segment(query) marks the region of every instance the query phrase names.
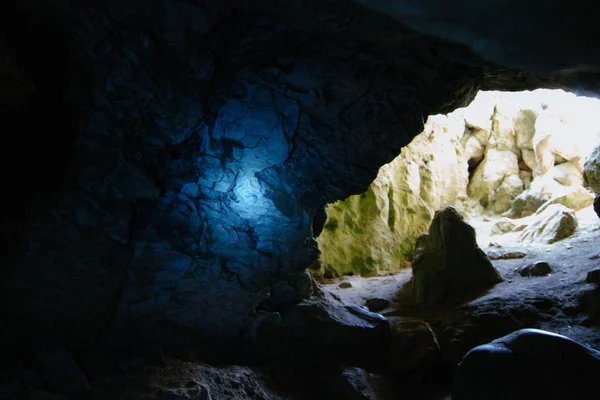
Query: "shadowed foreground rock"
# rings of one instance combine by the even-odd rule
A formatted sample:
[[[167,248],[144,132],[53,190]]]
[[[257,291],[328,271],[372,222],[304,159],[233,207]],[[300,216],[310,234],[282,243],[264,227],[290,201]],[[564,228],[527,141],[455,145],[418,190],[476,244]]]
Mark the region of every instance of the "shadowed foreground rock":
[[[597,194],[596,196],[593,204],[594,208],[595,211],[599,218],[600,216],[600,194]]]
[[[580,344],[564,336],[536,329],[523,329],[473,349],[459,363],[454,382],[452,400],[511,400],[587,398],[596,391],[596,380],[600,370],[600,352]]]
[[[469,299],[499,283],[502,279],[485,254],[477,245],[475,231],[452,206],[436,212],[427,236],[423,236],[425,243],[422,251],[412,264],[415,293],[418,303],[426,307],[436,307],[445,305],[456,304]]]

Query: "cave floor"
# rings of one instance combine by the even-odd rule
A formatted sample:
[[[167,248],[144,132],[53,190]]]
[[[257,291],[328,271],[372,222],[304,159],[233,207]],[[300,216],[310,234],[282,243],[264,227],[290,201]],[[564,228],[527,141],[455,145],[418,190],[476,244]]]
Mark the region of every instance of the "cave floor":
[[[521,319],[517,324],[544,329],[565,335],[594,348],[600,348],[600,329],[595,320],[586,313],[586,294],[594,291],[595,285],[586,282],[587,273],[593,269],[600,267],[600,221],[591,206],[576,212],[578,227],[576,233],[570,237],[552,244],[538,243],[519,243],[518,233],[492,234],[492,228],[499,217],[480,217],[467,221],[476,229],[478,244],[491,259],[493,264],[500,272],[504,280],[482,296],[455,310],[454,320],[459,314],[496,312],[506,318]],[[404,269],[394,274],[373,277],[345,276],[320,285],[322,289],[337,296],[346,303],[364,306],[367,300],[375,298],[387,300],[390,305],[376,311],[386,316],[401,316],[420,317],[417,311],[408,307],[405,293],[412,275],[411,269]],[[549,275],[540,277],[522,277],[517,269],[537,261],[544,261],[550,264],[552,271]],[[512,258],[510,253],[525,253],[523,258]],[[524,308],[534,315],[523,318]],[[516,221],[527,223],[526,217]],[[509,257],[506,259],[493,259],[499,257]]]

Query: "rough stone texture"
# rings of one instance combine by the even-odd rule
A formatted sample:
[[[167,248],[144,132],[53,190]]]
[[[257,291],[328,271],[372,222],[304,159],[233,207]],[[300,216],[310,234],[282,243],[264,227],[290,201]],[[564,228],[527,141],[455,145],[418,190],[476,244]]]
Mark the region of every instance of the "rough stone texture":
[[[583,174],[584,172],[584,180],[587,185],[596,193],[600,193],[600,144],[591,152],[585,160]]]
[[[29,14],[49,22],[48,32],[67,32],[54,45],[64,45],[77,73],[63,88],[51,88],[55,98],[65,91],[81,110],[59,114],[73,118],[73,140],[66,140],[70,154],[60,153],[68,165],[66,177],[29,209],[26,224],[16,218],[21,233],[8,226],[19,253],[5,267],[2,282],[7,320],[6,341],[37,341],[38,334],[82,348],[98,340],[112,347],[168,346],[180,342],[196,343],[204,338],[238,342],[263,303],[269,309],[305,295],[277,286],[278,282],[291,280],[319,257],[312,222],[326,204],[365,190],[383,163],[388,162],[422,129],[424,116],[466,105],[485,78],[481,69],[435,56],[436,48],[457,46],[412,35],[400,24],[341,1],[291,3],[284,8],[262,2],[232,6],[226,2],[205,1],[198,3],[184,1],[75,3],[63,7],[63,2],[29,1]],[[329,19],[330,11],[342,12],[339,18]]]
[[[319,274],[332,275],[370,273],[402,268],[408,266],[415,237],[426,230],[432,219],[435,210],[465,198],[468,179],[467,159],[462,150],[461,141],[465,128],[461,115],[437,116],[429,117],[422,133],[415,137],[411,143],[402,149],[401,154],[390,163],[381,167],[377,176],[366,192],[328,206],[328,219],[318,240],[321,253],[321,270]],[[447,148],[457,148],[449,152]]]
[[[600,352],[560,335],[535,329],[523,329],[473,349],[462,359],[457,368],[454,380],[452,398],[456,400],[495,399],[509,399],[522,400],[535,398],[544,399],[584,398],[596,390],[594,383],[600,371]]]
[[[532,222],[523,230],[519,236],[519,240],[526,242],[542,242],[550,244],[566,238],[574,234],[577,228],[577,221],[572,210],[560,204],[554,204],[549,206],[539,213],[534,216]]]
[[[311,298],[300,303],[283,313],[283,319],[290,333],[294,338],[311,346],[330,351],[343,351],[352,349],[356,353],[373,354],[373,349],[380,349],[389,340],[390,332],[390,326],[387,319],[378,314],[372,313],[354,305],[346,305],[328,296]]]
[[[428,242],[423,252],[418,255],[412,264],[415,294],[418,302],[425,307],[437,307],[457,304],[469,299],[483,292],[502,280],[499,274],[476,243],[475,231],[452,206],[437,212],[429,230]]]
[[[559,196],[552,198],[537,210],[537,213],[542,213],[545,209],[553,204],[560,204],[572,210],[577,211],[589,206],[593,204],[594,198],[593,194],[592,194],[582,186],[576,186],[573,190]]]
[[[600,137],[594,124],[600,112],[600,103],[562,91],[552,90],[537,90],[532,92],[505,93],[499,92],[479,92],[472,103],[447,115],[430,116],[423,131],[390,163],[383,166],[366,193],[336,202],[328,207],[328,219],[318,240],[321,252],[320,267],[314,273],[328,278],[344,274],[368,274],[403,268],[413,258],[413,241],[431,221],[435,210],[452,204],[469,217],[487,212],[515,217],[529,216],[545,204],[561,203],[576,211],[592,203],[590,195],[582,185],[582,167],[580,161],[586,154],[590,142]]]
[[[97,398],[104,399],[138,400],[144,399],[179,400],[215,400],[219,399],[252,400],[282,400],[290,397],[285,397],[278,394],[272,383],[263,373],[254,368],[235,366],[230,366],[219,368],[176,360],[167,360],[167,365],[160,368],[147,368],[143,370],[134,371],[126,375],[106,379],[96,382]]]

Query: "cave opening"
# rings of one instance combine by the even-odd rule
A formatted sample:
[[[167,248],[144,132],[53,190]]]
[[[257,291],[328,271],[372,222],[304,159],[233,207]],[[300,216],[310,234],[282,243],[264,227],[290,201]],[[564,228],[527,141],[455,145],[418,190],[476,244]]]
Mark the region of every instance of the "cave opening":
[[[437,210],[453,206],[475,230],[479,246],[491,260],[520,259],[528,247],[545,246],[549,258],[571,235],[586,242],[597,221],[593,209],[595,180],[594,151],[600,141],[600,102],[597,98],[581,96],[562,90],[538,89],[533,91],[514,92],[480,91],[471,104],[445,115],[430,116],[422,130],[396,159],[380,168],[378,175],[365,193],[327,205],[327,218],[318,239],[321,258],[309,269],[317,281],[346,300],[375,312],[393,313],[410,294],[412,282],[411,266],[422,245],[419,241],[429,230]]]

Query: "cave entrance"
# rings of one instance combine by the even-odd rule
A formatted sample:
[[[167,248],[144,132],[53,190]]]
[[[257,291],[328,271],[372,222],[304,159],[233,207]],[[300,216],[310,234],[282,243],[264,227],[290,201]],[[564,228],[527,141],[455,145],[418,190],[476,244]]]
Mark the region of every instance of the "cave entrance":
[[[335,285],[341,288],[362,285],[365,292],[383,292],[389,299],[411,276],[410,266],[415,254],[415,242],[420,234],[427,232],[437,210],[453,205],[476,230],[478,245],[489,255],[495,249],[517,243],[546,244],[559,241],[550,223],[548,212],[572,214],[580,226],[557,234],[566,237],[581,229],[590,218],[597,221],[591,207],[598,184],[594,174],[598,173],[597,152],[592,151],[600,142],[600,101],[559,90],[540,89],[535,91],[515,92],[481,91],[469,106],[445,115],[430,115],[423,129],[395,160],[381,167],[377,177],[366,192],[328,205],[328,216],[318,240],[322,256],[311,272],[318,282]],[[364,302],[364,293],[349,295],[349,301]],[[360,277],[373,277],[371,284],[362,282]],[[590,160],[584,173],[586,159]],[[379,304],[375,310],[386,305]],[[396,283],[387,286],[381,283]]]

